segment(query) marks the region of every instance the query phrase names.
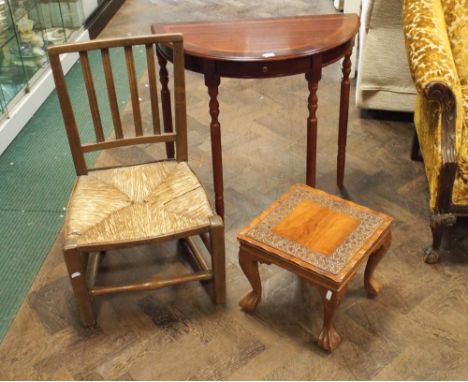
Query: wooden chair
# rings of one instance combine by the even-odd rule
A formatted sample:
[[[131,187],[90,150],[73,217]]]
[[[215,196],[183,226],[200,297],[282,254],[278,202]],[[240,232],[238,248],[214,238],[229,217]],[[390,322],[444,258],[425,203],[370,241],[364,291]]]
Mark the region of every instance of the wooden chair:
[[[64,256],[72,286],[84,325],[91,326],[97,322],[92,308],[92,298],[109,293],[152,290],[172,285],[194,281],[212,280],[214,285],[214,302],[225,303],[225,269],[224,228],[222,219],[213,212],[204,189],[188,165],[183,39],[181,34],[170,34],[104,40],[53,46],[48,49],[53,74],[76,171],[78,177],[70,198],[64,229]],[[107,250],[165,241],[184,238],[196,261],[197,273],[185,274],[163,280],[154,278],[143,282],[126,285],[96,286],[95,281],[99,264],[99,256]],[[154,143],[175,144],[175,158],[135,166],[117,167],[102,169],[87,169],[84,153],[132,145]],[[60,54],[78,52],[97,142],[82,144],[60,60]],[[172,44],[174,51],[174,73],[175,131],[161,133],[156,78],[155,45],[159,43]],[[132,104],[135,133],[127,136],[128,126],[123,126],[119,111],[109,49],[123,48],[125,57]],[[90,50],[100,50],[106,83],[107,93],[116,137],[106,140],[88,55]],[[152,129],[151,134],[146,134],[143,128],[133,50],[134,45],[145,46],[151,103]],[[212,265],[210,270],[205,259],[211,255]]]

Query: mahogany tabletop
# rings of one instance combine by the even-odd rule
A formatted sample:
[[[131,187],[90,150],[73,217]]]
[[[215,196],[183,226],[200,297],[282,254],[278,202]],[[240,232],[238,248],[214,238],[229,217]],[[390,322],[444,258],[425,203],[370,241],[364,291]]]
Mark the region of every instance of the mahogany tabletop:
[[[359,29],[359,20],[357,14],[333,14],[329,15],[320,15],[229,21],[211,21],[164,24],[152,24],[152,33],[184,33],[184,49],[186,55],[215,60],[238,61],[257,61],[261,62],[283,60],[310,56],[339,47],[353,39]]]
[[[316,172],[317,122],[316,113],[318,100],[317,91],[323,67],[343,59],[342,70],[343,75],[340,96],[339,134],[337,164],[337,185],[343,188],[350,83],[351,57],[355,37],[359,28],[359,17],[355,14],[333,14],[270,18],[260,18],[247,20],[185,22],[180,23],[152,24],[151,29],[154,34],[169,33],[182,33],[184,42],[184,69],[203,74],[210,98],[209,107],[211,119],[210,128],[216,212],[224,218],[224,203],[221,134],[219,115],[218,89],[221,77],[232,78],[269,78],[304,74],[309,88],[307,128],[306,183],[315,187]],[[166,63],[173,60],[172,46],[168,44],[158,44],[157,53],[160,71],[161,90],[166,133],[172,131],[171,109]],[[173,157],[174,151],[172,143],[167,143],[169,157]]]

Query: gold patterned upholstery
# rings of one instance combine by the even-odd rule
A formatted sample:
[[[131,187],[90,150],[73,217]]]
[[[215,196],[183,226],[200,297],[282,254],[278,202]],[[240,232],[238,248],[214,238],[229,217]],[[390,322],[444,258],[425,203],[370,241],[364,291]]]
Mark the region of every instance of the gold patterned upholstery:
[[[453,195],[453,203],[459,205],[468,205],[468,86],[462,87],[463,107],[464,110],[463,115],[463,133],[461,141],[465,143],[460,145],[459,162],[458,160],[459,170],[454,184]],[[468,60],[467,65],[468,67]]]
[[[209,218],[214,215],[204,190],[186,162],[174,162],[154,163],[136,166],[94,171],[85,176],[79,176],[70,199],[64,231],[66,243],[79,246],[138,241],[171,235],[195,228],[210,227]]]
[[[411,71],[418,93],[415,115],[415,124],[429,182],[430,204],[432,211],[439,209],[437,203],[440,191],[440,180],[442,164],[442,148],[443,120],[441,107],[435,102],[427,97],[428,86],[435,82],[441,83],[451,90],[455,99],[456,106],[455,137],[455,147],[457,166],[457,172],[452,192],[452,203],[458,205],[468,205],[468,16],[468,0],[405,0],[403,6],[403,21],[407,52]]]

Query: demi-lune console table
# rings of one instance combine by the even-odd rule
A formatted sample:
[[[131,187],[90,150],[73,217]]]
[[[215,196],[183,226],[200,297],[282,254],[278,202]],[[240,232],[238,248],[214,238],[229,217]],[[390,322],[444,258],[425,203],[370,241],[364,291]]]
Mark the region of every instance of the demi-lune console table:
[[[266,78],[295,75],[304,73],[309,88],[307,128],[306,183],[315,187],[316,177],[317,122],[316,112],[318,105],[317,91],[323,67],[344,58],[342,68],[343,77],[341,85],[337,169],[337,185],[343,187],[350,83],[351,57],[355,36],[359,27],[358,15],[353,14],[322,15],[258,19],[235,21],[199,22],[164,24],[152,24],[152,33],[182,33],[184,37],[185,68],[192,71],[203,74],[210,98],[209,107],[211,118],[210,127],[216,212],[224,218],[223,174],[222,161],[221,128],[218,118],[219,114],[218,91],[221,77],[240,78]],[[166,132],[172,131],[170,96],[168,87],[167,60],[172,61],[172,49],[170,45],[160,44],[157,49],[160,73],[164,128]],[[173,143],[167,143],[167,152],[169,157],[174,155]]]

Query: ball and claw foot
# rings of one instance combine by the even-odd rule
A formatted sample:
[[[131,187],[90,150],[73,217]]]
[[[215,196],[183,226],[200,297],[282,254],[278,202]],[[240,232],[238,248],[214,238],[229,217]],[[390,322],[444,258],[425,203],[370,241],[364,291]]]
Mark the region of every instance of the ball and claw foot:
[[[243,310],[250,313],[254,311],[260,301],[260,296],[258,296],[253,290],[245,295],[239,303]]]
[[[336,349],[340,343],[341,341],[341,337],[337,332],[334,327],[332,327],[328,330],[324,327],[323,327],[318,339],[318,345],[323,349],[330,352]]]
[[[375,297],[380,293],[383,288],[383,284],[377,280],[373,279],[369,281],[365,284],[366,291],[367,289],[368,296],[372,298]]]
[[[433,247],[428,247],[424,252],[423,261],[429,264],[435,264],[439,262],[439,255],[438,251],[432,248]]]

